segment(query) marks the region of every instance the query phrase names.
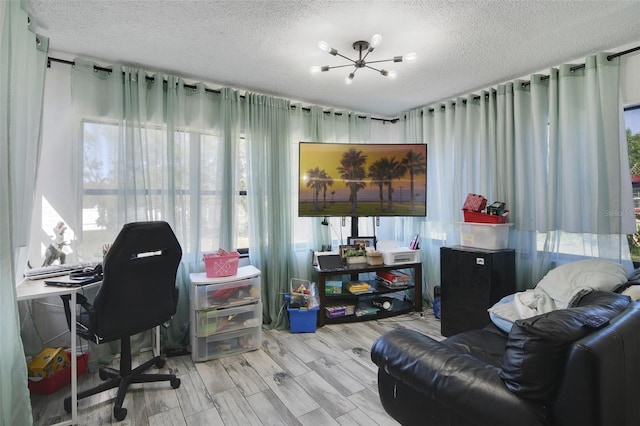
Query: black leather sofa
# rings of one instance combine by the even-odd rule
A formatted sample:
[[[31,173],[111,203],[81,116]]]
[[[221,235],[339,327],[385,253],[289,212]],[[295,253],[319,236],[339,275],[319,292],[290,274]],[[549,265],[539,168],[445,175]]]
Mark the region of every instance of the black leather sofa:
[[[618,293],[595,291],[581,298],[576,307],[555,311],[516,322],[508,335],[491,324],[483,329],[463,332],[439,342],[414,330],[398,329],[385,333],[372,345],[371,358],[378,367],[378,384],[380,399],[385,410],[402,425],[580,425],[640,425],[640,303]]]

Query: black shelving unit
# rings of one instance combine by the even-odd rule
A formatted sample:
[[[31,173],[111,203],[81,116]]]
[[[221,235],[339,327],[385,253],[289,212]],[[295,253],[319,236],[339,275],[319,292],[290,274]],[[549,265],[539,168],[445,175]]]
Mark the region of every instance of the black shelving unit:
[[[318,326],[333,323],[344,323],[364,321],[389,317],[415,311],[422,311],[422,264],[418,263],[391,265],[371,265],[363,264],[349,265],[340,270],[322,270],[316,266],[315,270],[318,275],[318,290],[320,294],[320,310],[318,314]],[[375,313],[359,316],[355,314],[333,318],[327,318],[326,307],[344,304],[352,304],[357,306],[360,301],[366,303],[377,297],[408,291],[413,293],[411,299],[394,299],[391,310],[381,309]],[[388,288],[371,279],[361,280],[359,276],[366,273],[375,273],[379,271],[393,271],[396,270],[412,270],[414,279],[413,284],[400,288]],[[345,290],[345,285],[351,281],[363,281],[369,283],[372,292],[353,294]],[[325,287],[326,279],[333,276],[343,282],[343,288],[341,294],[325,294]]]

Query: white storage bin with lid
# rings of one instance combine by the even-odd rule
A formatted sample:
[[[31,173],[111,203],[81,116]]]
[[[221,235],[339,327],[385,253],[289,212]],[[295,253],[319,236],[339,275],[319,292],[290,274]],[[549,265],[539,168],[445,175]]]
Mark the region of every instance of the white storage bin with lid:
[[[509,229],[513,224],[509,223],[501,224],[464,222],[459,224],[460,230],[460,245],[464,246],[489,250],[499,250],[508,248],[509,236]]]
[[[205,273],[191,273],[190,300],[190,333],[191,353],[193,361],[204,361],[259,348],[261,343],[262,312],[260,271],[251,265],[239,267],[235,275],[226,277],[207,277]]]
[[[202,310],[204,309],[228,307],[253,303],[260,301],[261,294],[260,279],[260,271],[256,268],[250,265],[239,268],[237,274],[229,277],[215,278],[210,278],[206,277],[205,273],[193,273],[190,275],[192,283],[191,301],[192,309]]]

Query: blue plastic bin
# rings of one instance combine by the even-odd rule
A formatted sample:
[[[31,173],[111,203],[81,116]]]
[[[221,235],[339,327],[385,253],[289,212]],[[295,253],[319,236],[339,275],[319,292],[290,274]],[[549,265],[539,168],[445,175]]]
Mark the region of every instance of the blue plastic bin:
[[[287,309],[289,313],[290,329],[291,333],[312,333],[316,331],[317,321],[317,314],[320,307],[315,307],[311,309],[306,309],[290,308],[288,303],[287,305]]]

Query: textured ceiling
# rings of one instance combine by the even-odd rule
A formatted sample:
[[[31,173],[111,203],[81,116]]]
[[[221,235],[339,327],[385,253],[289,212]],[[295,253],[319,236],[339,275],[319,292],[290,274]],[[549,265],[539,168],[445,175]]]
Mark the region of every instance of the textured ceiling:
[[[50,55],[68,59],[80,55],[96,59],[103,65],[122,63],[211,83],[212,87],[225,86],[288,98],[297,101],[365,113],[378,117],[393,118],[403,111],[451,98],[606,50],[614,51],[640,40],[640,1],[279,1],[45,0],[22,0],[31,16],[37,32],[50,38]],[[398,72],[394,81],[368,69],[359,69],[351,86],[343,82],[350,68],[341,68],[318,74],[309,73],[311,65],[343,65],[346,61],[322,51],[316,45],[322,39],[344,55],[354,58],[356,53],[351,46],[355,40],[369,40],[376,32],[382,35],[382,43],[367,59],[380,60],[415,51],[418,59],[412,63],[374,64]]]

